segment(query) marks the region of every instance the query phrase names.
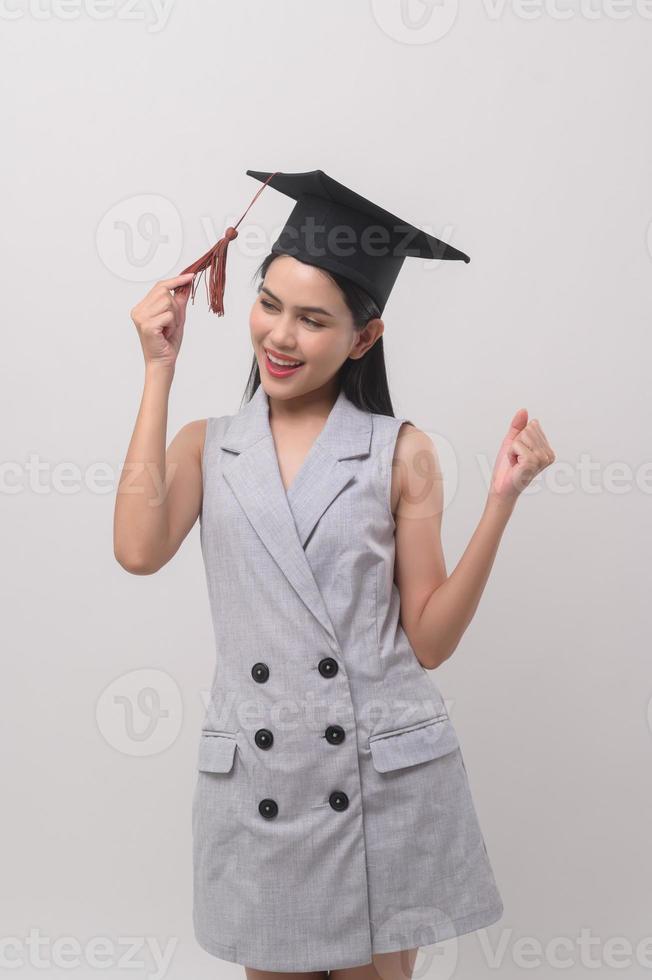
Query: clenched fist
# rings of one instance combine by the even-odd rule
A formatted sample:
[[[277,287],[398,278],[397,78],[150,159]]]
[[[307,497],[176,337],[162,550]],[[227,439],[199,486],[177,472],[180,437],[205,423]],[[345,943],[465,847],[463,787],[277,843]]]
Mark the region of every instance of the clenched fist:
[[[537,419],[527,420],[527,409],[519,409],[514,415],[507,433],[500,447],[491,478],[490,496],[512,503],[531,481],[556,458]]]

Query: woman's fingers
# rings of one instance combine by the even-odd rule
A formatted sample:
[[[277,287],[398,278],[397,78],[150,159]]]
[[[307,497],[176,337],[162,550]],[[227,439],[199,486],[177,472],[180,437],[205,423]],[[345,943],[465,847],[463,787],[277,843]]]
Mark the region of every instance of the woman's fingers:
[[[167,289],[172,289],[190,282],[195,274],[193,273],[187,273],[168,279],[161,280],[155,285],[164,287]]]

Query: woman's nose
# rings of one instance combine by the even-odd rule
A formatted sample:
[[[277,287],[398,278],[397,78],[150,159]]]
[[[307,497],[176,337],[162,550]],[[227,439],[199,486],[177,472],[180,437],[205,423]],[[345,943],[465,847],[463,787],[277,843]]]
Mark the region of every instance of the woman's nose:
[[[275,322],[274,327],[268,336],[268,342],[270,346],[282,351],[290,352],[297,347],[296,337],[296,333],[289,315],[287,318],[281,317]]]

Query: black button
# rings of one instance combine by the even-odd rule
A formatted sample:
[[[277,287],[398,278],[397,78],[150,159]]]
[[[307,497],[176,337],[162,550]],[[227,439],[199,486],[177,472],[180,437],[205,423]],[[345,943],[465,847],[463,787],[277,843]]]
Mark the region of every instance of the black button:
[[[328,678],[335,676],[339,668],[336,660],[331,657],[325,657],[319,662],[318,667],[319,671],[322,676]]]
[[[333,791],[329,797],[329,803],[334,810],[341,811],[346,810],[349,804],[348,796],[342,791]]]
[[[345,739],[345,730],[339,725],[329,725],[325,732],[325,736],[328,742],[332,744],[339,744]]]
[[[269,819],[276,817],[278,812],[278,807],[276,801],[272,799],[267,798],[260,801],[258,808],[261,815],[266,818]]]
[[[256,662],[251,669],[251,674],[254,680],[259,683],[262,683],[267,681],[269,677],[269,668],[264,662]]]
[[[262,749],[267,749],[271,747],[273,743],[273,733],[268,729],[262,728],[257,730],[254,737],[255,739],[256,745]]]

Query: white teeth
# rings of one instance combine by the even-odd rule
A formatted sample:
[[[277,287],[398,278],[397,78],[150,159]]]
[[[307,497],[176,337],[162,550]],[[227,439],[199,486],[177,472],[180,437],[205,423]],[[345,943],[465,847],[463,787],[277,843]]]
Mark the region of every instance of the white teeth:
[[[297,365],[303,363],[299,361],[285,361],[275,357],[266,351],[267,357],[274,363],[280,366],[288,367]]]

